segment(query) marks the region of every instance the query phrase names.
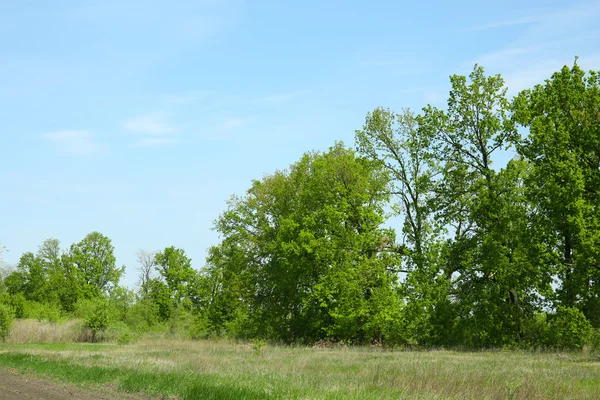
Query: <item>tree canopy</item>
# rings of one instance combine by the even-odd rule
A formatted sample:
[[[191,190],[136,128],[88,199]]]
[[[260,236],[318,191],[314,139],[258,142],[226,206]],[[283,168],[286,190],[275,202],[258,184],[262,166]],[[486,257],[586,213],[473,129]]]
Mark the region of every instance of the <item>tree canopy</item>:
[[[323,340],[349,343],[424,346],[581,348],[600,337],[600,73],[583,71],[576,63],[562,68],[543,83],[509,98],[501,75],[488,76],[478,64],[468,76],[451,75],[447,108],[427,106],[418,111],[377,108],[367,113],[363,127],[355,132],[355,149],[338,142],[326,151],[308,152],[290,166],[251,182],[246,193],[232,197],[213,225],[220,241],[209,249],[205,265],[195,268],[183,249],[171,246],[155,252],[138,251],[140,285],[137,293],[118,285],[125,267],[117,267],[112,240],[96,231],[62,251],[58,239],[47,239],[36,252],[24,252],[15,268],[1,273],[0,300],[6,318],[69,315],[83,318],[96,340],[116,321],[138,331],[164,329],[171,334],[180,331],[193,338],[223,335],[238,338],[255,338],[287,343],[312,343]]]

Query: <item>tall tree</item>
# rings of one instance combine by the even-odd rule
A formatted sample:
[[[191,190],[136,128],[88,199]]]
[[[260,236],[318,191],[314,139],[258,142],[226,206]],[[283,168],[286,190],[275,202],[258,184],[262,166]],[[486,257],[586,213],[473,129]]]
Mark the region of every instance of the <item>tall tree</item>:
[[[437,344],[437,339],[447,336],[447,332],[437,323],[435,314],[440,312],[447,303],[447,283],[451,276],[440,275],[439,250],[440,225],[434,218],[436,210],[436,195],[440,170],[436,137],[437,131],[427,124],[421,125],[422,116],[415,115],[407,108],[398,114],[386,109],[378,108],[367,115],[363,129],[356,132],[356,141],[359,152],[379,164],[388,172],[391,179],[391,194],[397,201],[392,204],[393,213],[403,219],[403,247],[405,255],[401,267],[396,271],[406,274],[402,286],[402,293],[407,303],[404,312],[411,343]],[[447,320],[452,320],[447,316],[443,316]]]
[[[411,262],[408,267],[424,268],[427,260],[427,246],[435,233],[435,229],[429,202],[431,201],[435,182],[434,178],[437,172],[437,165],[432,146],[431,131],[419,130],[418,119],[409,109],[405,109],[398,115],[389,110],[378,108],[368,114],[363,129],[355,132],[358,152],[380,164],[389,172],[392,179],[390,192],[399,200],[394,206],[395,213],[404,216],[403,234],[407,237],[410,247],[409,258]]]
[[[580,308],[595,326],[600,326],[600,233],[600,78],[598,73],[593,71],[587,74],[575,63],[572,68],[565,66],[543,84],[521,92],[514,102],[515,119],[524,126],[529,128],[529,134],[518,150],[532,164],[532,171],[527,183],[529,197],[535,205],[536,221],[541,228],[540,243],[546,251],[538,253],[540,265],[549,265],[561,283],[557,295],[557,305]]]
[[[69,254],[65,259],[73,268],[72,272],[76,273],[84,297],[89,298],[97,297],[104,293],[108,293],[113,288],[117,286],[120,278],[124,270],[124,267],[118,268],[115,263],[114,248],[109,238],[98,232],[92,232],[86,236],[83,240],[78,243],[71,246]]]
[[[170,292],[170,296],[176,305],[181,303],[184,299],[192,297],[191,290],[198,272],[191,267],[191,259],[186,256],[184,250],[172,246],[164,249],[164,251],[156,253],[154,263],[161,276],[164,280]]]
[[[59,240],[52,238],[45,240],[39,248],[36,257],[39,259],[43,269],[45,278],[47,281],[46,285],[47,289],[46,298],[46,302],[57,303],[62,303],[62,299],[63,299],[69,296],[65,293],[68,289],[67,280],[61,258],[61,252]]]
[[[216,227],[223,237],[222,244],[210,250],[209,270],[213,276],[223,279],[221,284],[214,284],[215,293],[228,303],[236,305],[237,315],[221,317],[247,322],[247,329],[254,329],[255,334],[289,341],[308,341],[326,337],[338,339],[366,340],[383,335],[386,323],[372,324],[375,320],[390,321],[383,313],[393,313],[399,302],[393,290],[396,277],[391,270],[398,264],[393,252],[395,239],[392,230],[383,230],[383,207],[387,198],[387,177],[375,164],[360,158],[341,144],[337,144],[326,153],[308,153],[286,171],[280,171],[254,182],[245,197],[233,197],[225,213],[217,220]]]
[[[443,185],[439,185],[437,217],[446,225],[453,236],[447,243],[445,274],[453,278],[453,297],[459,313],[458,331],[463,343],[479,346],[499,345],[517,340],[521,330],[520,317],[521,306],[519,299],[529,292],[532,279],[524,279],[520,273],[523,266],[519,264],[521,258],[515,256],[523,244],[514,240],[512,225],[515,211],[523,212],[517,221],[525,219],[525,208],[512,208],[513,194],[511,187],[502,187],[507,181],[503,175],[510,174],[507,170],[500,173],[491,166],[497,152],[514,144],[518,137],[510,112],[503,79],[499,76],[486,76],[482,67],[476,65],[469,77],[455,75],[450,78],[452,88],[450,92],[447,111],[426,107],[420,120],[425,130],[433,130],[439,143],[438,157],[443,163]],[[518,177],[519,167],[511,174]]]

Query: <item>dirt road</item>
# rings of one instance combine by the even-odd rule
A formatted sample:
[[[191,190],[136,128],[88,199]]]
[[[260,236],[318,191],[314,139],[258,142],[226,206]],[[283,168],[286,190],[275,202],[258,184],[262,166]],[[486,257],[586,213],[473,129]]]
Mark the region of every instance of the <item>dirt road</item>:
[[[65,399],[78,400],[97,400],[120,399],[140,399],[149,398],[137,395],[106,391],[108,393],[102,393],[78,388],[57,383],[51,381],[20,374],[8,369],[0,369],[0,400],[43,400],[61,400]]]

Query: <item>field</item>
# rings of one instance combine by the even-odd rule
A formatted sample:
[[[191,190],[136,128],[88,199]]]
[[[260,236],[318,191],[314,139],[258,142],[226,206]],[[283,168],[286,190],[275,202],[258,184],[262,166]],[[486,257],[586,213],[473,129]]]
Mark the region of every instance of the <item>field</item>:
[[[108,389],[160,398],[207,399],[400,399],[600,399],[600,357],[585,353],[550,353],[507,351],[464,352],[440,350],[418,351],[344,347],[291,347],[221,341],[158,340],[154,339],[124,345],[108,344],[46,343],[10,343],[0,344],[0,368],[12,368],[18,371],[51,379],[61,383],[104,391]]]

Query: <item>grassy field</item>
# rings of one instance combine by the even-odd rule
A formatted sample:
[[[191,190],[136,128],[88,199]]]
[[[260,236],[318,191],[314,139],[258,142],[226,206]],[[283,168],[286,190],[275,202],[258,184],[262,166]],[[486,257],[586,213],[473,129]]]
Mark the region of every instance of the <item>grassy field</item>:
[[[0,366],[46,375],[62,381],[86,386],[107,385],[124,391],[187,399],[254,399],[271,398],[310,399],[552,399],[600,399],[600,359],[593,355],[578,353],[470,352],[440,351],[395,351],[372,348],[341,348],[325,349],[261,346],[228,342],[198,341],[150,340],[127,345],[101,344],[0,344]]]

